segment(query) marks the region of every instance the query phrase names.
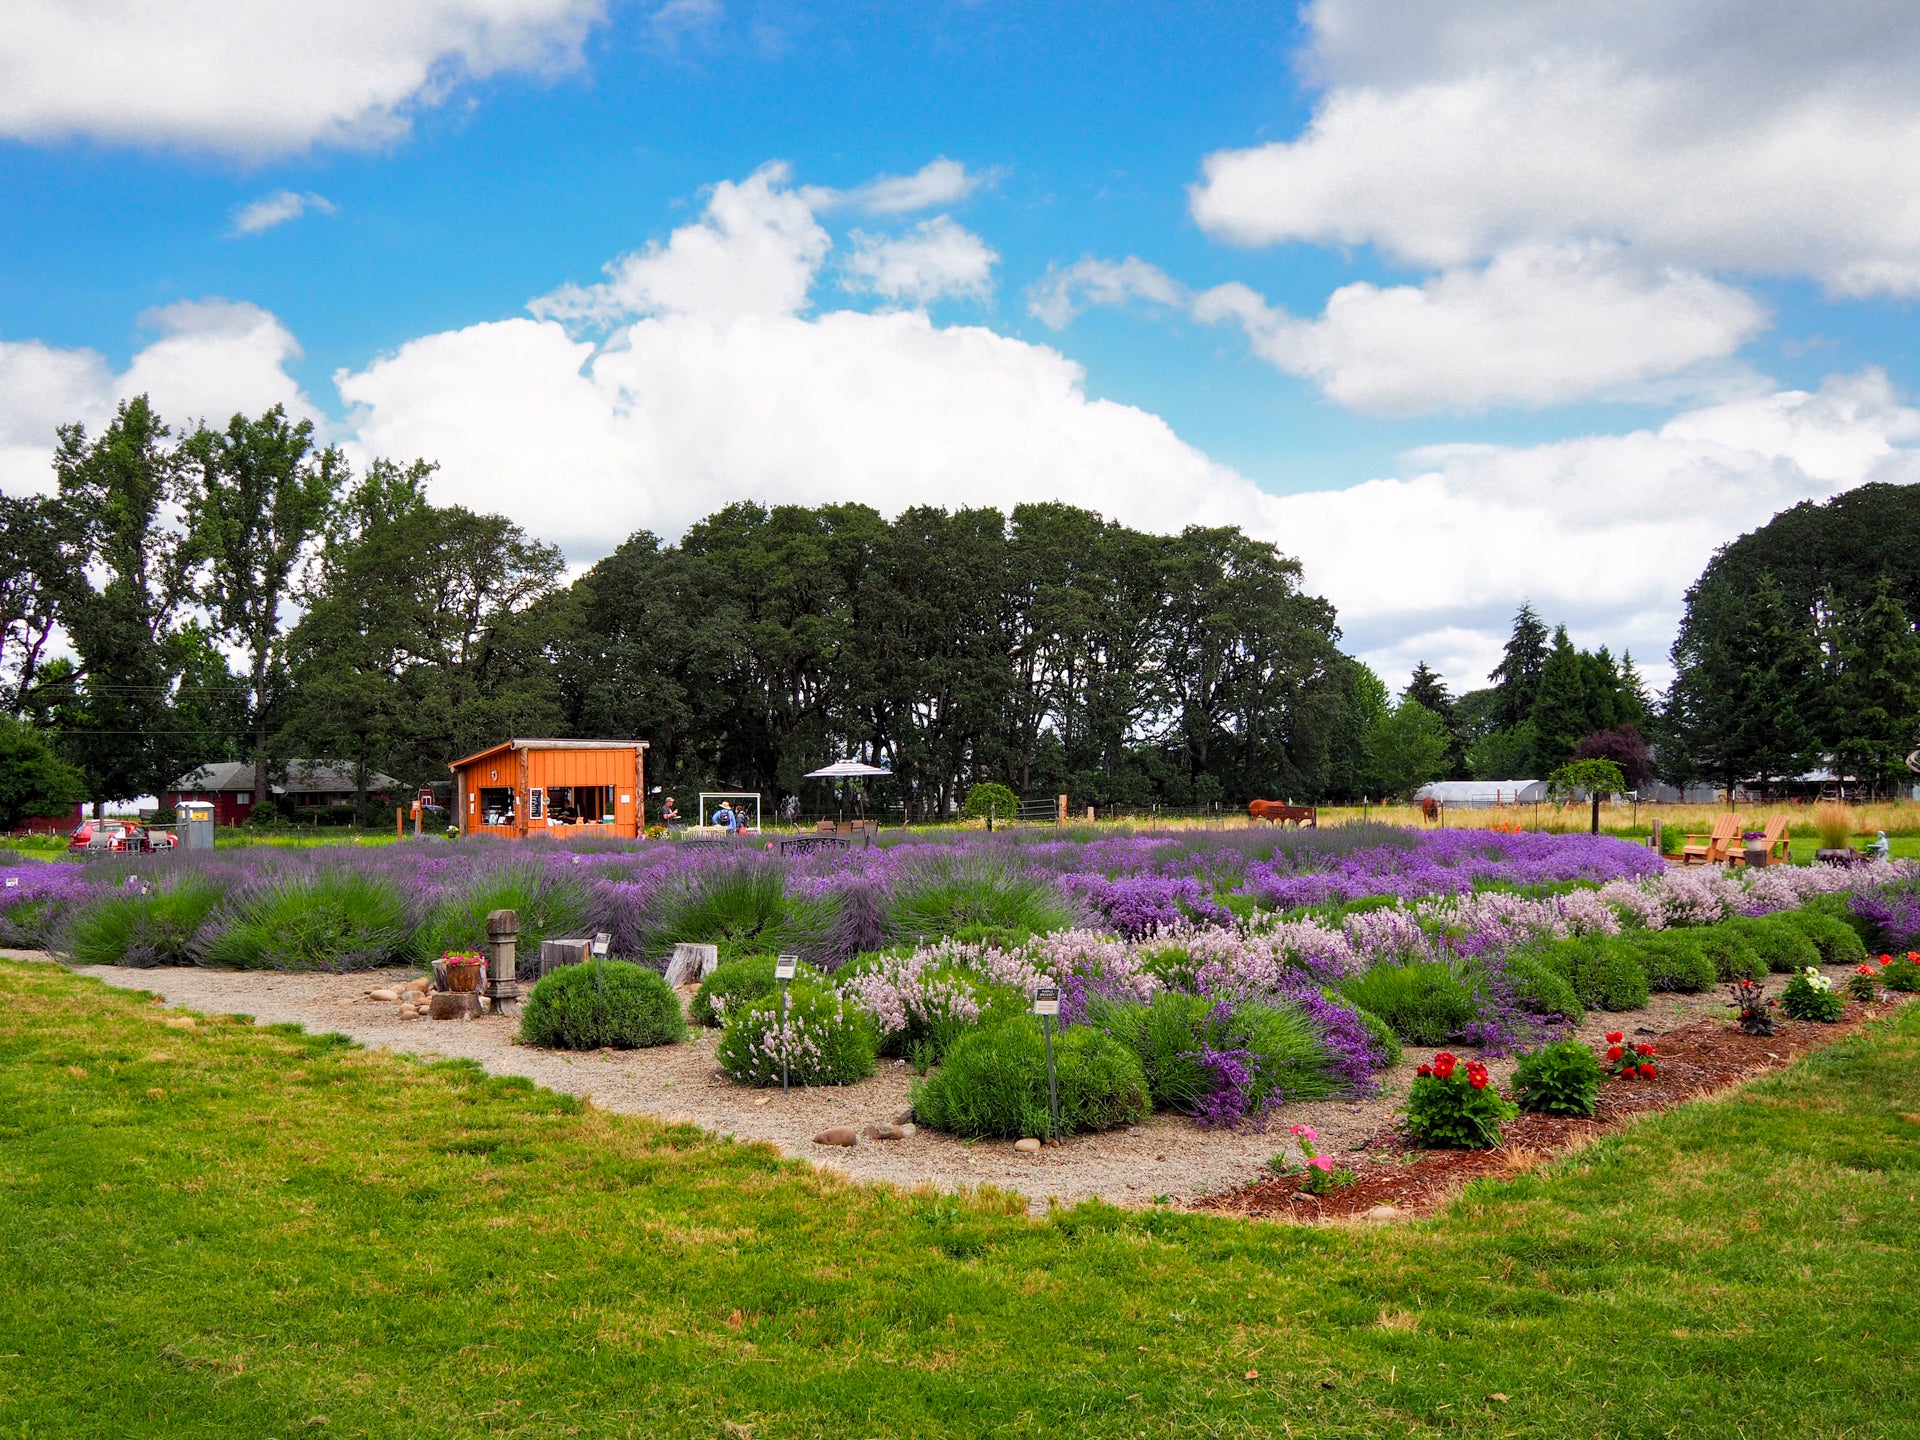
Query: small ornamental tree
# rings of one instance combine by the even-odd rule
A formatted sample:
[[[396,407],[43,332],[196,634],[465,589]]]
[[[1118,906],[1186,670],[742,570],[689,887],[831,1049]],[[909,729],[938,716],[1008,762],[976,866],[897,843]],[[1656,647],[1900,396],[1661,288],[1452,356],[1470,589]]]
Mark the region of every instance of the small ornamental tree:
[[[995,782],[980,782],[969,788],[964,802],[963,815],[967,818],[987,819],[991,816],[1005,821],[1018,818],[1019,797],[1006,785]]]
[[[58,756],[46,736],[26,722],[0,714],[0,833],[12,829],[26,819],[62,816],[86,796],[86,782],[81,772]]]
[[[1628,788],[1620,766],[1610,759],[1587,759],[1570,762],[1556,769],[1549,778],[1549,788],[1557,796],[1584,790],[1590,794],[1592,807],[1591,834],[1599,834],[1599,808],[1601,795],[1622,792]]]

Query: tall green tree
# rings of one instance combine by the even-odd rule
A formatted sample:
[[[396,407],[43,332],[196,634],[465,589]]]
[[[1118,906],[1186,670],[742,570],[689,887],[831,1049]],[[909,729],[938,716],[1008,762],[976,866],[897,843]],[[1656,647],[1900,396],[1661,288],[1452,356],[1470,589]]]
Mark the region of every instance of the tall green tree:
[[[1430,710],[1440,718],[1448,734],[1448,753],[1446,774],[1450,776],[1463,773],[1466,745],[1455,713],[1456,703],[1441,676],[1430,668],[1425,661],[1420,661],[1412,673],[1404,695]]]
[[[1494,717],[1496,728],[1510,728],[1531,717],[1549,655],[1548,630],[1528,601],[1523,603],[1517,613],[1500,662],[1489,677],[1499,696]]]
[[[442,777],[448,760],[485,747],[505,735],[558,728],[560,710],[549,653],[559,618],[544,604],[553,594],[562,559],[556,548],[531,540],[506,517],[432,505],[427,490],[434,466],[376,460],[336,507],[300,593],[306,611],[286,644],[291,678],[278,732],[310,753],[353,763],[357,806],[364,812],[369,774],[385,769],[411,784]]]
[[[256,803],[265,804],[270,794],[269,740],[274,706],[283,689],[290,632],[283,615],[348,472],[344,457],[334,448],[316,449],[311,421],[291,422],[278,404],[257,419],[235,414],[223,432],[200,427],[180,445],[187,526],[186,558],[191,570],[194,597],[208,614],[218,635],[240,651],[244,660]]]
[[[1409,795],[1420,786],[1447,773],[1451,738],[1438,714],[1408,695],[1369,729],[1367,739],[1369,787],[1384,797]]]
[[[78,424],[61,428],[54,460],[59,502],[75,542],[74,576],[61,586],[60,619],[78,656],[72,696],[62,703],[62,748],[85,774],[97,808],[102,800],[125,800],[163,788],[181,752],[166,716],[170,692],[166,647],[177,606],[182,598],[182,534],[167,519],[168,506],[178,499],[179,456],[167,442],[171,432],[142,395],[121,403],[114,418],[96,438]]]
[[[57,657],[56,634],[79,591],[85,588],[83,542],[72,509],[51,496],[0,496],[0,713],[18,715],[34,708],[48,661]]]
[[[1833,751],[1840,772],[1866,781],[1883,794],[1908,781],[1904,757],[1920,743],[1920,642],[1890,576],[1881,578],[1867,604],[1850,611],[1841,634],[1840,663],[1832,701],[1841,728]]]
[[[46,736],[28,722],[11,716],[0,715],[0,833],[11,830],[27,819],[58,816],[86,797],[86,779],[79,770],[60,758]]]

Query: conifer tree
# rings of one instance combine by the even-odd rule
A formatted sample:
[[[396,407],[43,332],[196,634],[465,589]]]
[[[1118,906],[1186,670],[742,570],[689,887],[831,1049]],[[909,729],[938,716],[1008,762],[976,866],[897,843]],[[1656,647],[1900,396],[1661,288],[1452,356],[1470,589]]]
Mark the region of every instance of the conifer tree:
[[[1881,578],[1869,603],[1850,614],[1841,633],[1840,666],[1834,698],[1841,729],[1834,756],[1842,773],[1865,781],[1877,791],[1895,788],[1907,773],[1903,759],[1915,745],[1920,717],[1920,642],[1888,576]]]
[[[1516,614],[1510,637],[1504,648],[1502,661],[1488,677],[1500,694],[1495,716],[1496,728],[1505,729],[1519,724],[1531,715],[1548,655],[1548,631],[1528,602],[1524,602]]]

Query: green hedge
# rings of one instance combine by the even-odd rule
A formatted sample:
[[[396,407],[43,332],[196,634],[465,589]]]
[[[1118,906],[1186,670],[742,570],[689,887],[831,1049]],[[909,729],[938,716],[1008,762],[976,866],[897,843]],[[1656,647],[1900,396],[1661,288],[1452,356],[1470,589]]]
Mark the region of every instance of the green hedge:
[[[524,1008],[520,1033],[523,1043],[556,1049],[643,1048],[684,1041],[688,1028],[677,997],[659,973],[628,961],[604,960],[565,966],[549,973],[534,986]]]

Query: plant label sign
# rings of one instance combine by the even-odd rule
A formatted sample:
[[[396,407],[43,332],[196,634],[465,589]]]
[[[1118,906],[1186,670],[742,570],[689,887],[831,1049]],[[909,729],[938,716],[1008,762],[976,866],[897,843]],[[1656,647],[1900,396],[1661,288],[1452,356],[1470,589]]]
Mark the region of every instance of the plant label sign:
[[[609,932],[599,932],[594,935],[591,944],[592,954],[596,957],[604,957],[609,953],[611,936]]]
[[[797,970],[798,957],[794,955],[781,955],[776,958],[775,976],[776,980],[789,981],[795,978]]]
[[[1059,992],[1057,987],[1042,986],[1035,989],[1032,1013],[1038,1016],[1057,1016],[1060,1012]]]

